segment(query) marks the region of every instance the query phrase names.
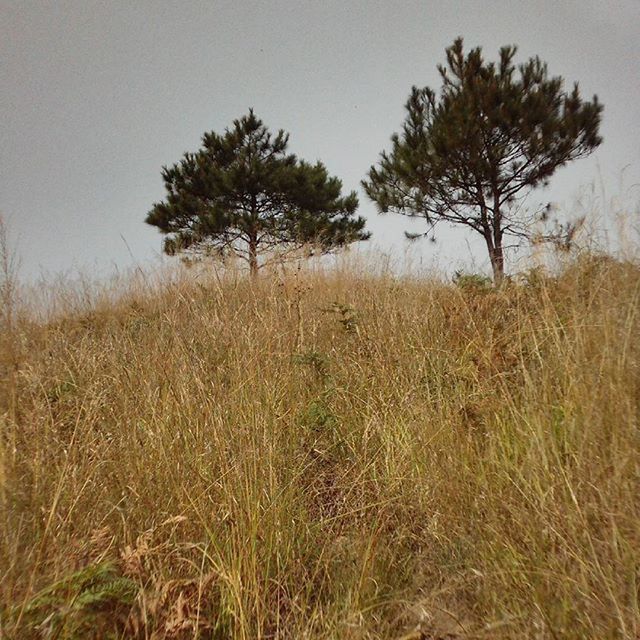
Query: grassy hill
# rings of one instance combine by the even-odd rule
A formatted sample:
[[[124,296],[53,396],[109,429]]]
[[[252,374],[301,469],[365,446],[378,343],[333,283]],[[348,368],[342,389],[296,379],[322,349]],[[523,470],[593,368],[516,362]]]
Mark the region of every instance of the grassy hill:
[[[553,279],[535,272],[496,291],[469,277],[455,284],[346,269],[332,271],[294,270],[249,281],[234,274],[131,291],[39,322],[19,313],[2,334],[0,396],[0,638],[233,638],[420,639],[489,638],[576,639],[637,638],[640,631],[640,270],[635,264],[588,256],[576,260]]]

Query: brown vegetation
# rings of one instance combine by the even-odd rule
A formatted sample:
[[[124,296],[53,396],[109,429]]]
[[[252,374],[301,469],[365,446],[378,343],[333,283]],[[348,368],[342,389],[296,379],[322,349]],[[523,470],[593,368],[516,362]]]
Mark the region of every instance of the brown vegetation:
[[[637,638],[640,631],[639,587],[640,543],[640,276],[636,264],[583,257],[552,278],[537,272],[497,290],[462,280],[456,285],[345,270],[279,273],[250,282],[231,273],[199,283],[173,283],[154,293],[133,288],[119,299],[37,322],[18,310],[4,330],[0,395],[0,638],[285,638],[388,639],[501,638],[572,639]]]

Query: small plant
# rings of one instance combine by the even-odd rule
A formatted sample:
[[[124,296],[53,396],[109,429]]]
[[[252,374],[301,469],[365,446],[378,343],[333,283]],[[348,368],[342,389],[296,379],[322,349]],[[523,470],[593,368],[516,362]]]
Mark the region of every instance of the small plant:
[[[320,380],[325,381],[329,378],[328,363],[326,356],[316,351],[310,351],[293,355],[293,363],[298,365],[309,366]]]
[[[518,276],[518,282],[522,284],[523,286],[534,289],[540,289],[545,283],[549,277],[544,267],[538,266],[529,268]]]
[[[324,398],[319,398],[310,402],[305,412],[304,419],[305,423],[318,430],[335,426],[337,422],[336,418],[331,409]]]
[[[124,622],[139,588],[132,580],[122,576],[111,561],[88,566],[61,579],[38,593],[27,603],[22,612],[18,609],[14,615],[19,624],[22,617],[21,629],[37,631],[41,637],[63,640],[72,640],[84,638],[105,638],[109,632],[115,633],[119,624]]]
[[[492,279],[481,274],[468,274],[461,271],[456,271],[452,279],[455,285],[464,290],[468,290],[476,292],[481,292],[490,290],[492,286]]]
[[[334,302],[328,307],[324,309],[325,312],[338,314],[338,319],[347,333],[357,333],[358,326],[358,315],[356,311],[353,307],[338,302]]]
[[[76,391],[77,387],[76,383],[72,380],[64,380],[53,387],[47,394],[48,400],[52,403],[57,402],[72,394]]]

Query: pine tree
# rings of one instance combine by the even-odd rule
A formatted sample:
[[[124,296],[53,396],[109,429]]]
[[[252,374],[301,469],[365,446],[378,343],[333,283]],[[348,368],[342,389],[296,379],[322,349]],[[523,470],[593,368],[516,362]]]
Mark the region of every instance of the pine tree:
[[[259,255],[278,249],[295,248],[309,245],[322,252],[327,252],[356,241],[369,239],[370,234],[364,230],[365,219],[354,215],[358,205],[356,192],[341,196],[342,183],[338,178],[329,176],[326,167],[320,162],[310,164],[287,152],[289,135],[280,130],[274,137],[251,109],[248,114],[237,120],[221,135],[211,131],[203,136],[201,149],[195,153],[186,153],[178,164],[163,168],[162,174],[167,194],[165,201],[154,204],[146,219],[147,223],[156,226],[165,234],[164,251],[170,254],[181,252],[235,254],[246,260],[253,276],[259,271]]]
[[[413,87],[406,106],[407,116],[400,135],[393,134],[391,153],[382,152],[378,166],[372,166],[363,185],[368,196],[377,203],[380,212],[393,212],[426,218],[430,230],[440,221],[463,225],[482,235],[485,240],[496,283],[504,277],[504,237],[530,238],[535,215],[526,214],[521,201],[535,187],[546,184],[555,170],[572,160],[588,155],[603,141],[598,133],[603,108],[595,95],[592,102],[582,100],[576,83],[570,92],[563,92],[563,78],[548,76],[547,66],[537,56],[516,68],[513,61],[517,50],[514,46],[502,47],[498,64],[485,62],[479,47],[464,55],[462,37],[446,50],[447,66],[438,66],[442,81],[439,99],[431,88]]]

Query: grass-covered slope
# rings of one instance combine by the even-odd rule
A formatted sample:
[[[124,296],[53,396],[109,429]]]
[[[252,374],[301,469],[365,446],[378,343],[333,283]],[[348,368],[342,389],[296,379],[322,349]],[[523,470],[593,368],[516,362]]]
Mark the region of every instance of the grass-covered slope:
[[[0,396],[0,636],[8,638],[277,638],[392,639],[497,638],[574,639],[637,638],[640,631],[639,589],[640,537],[640,270],[631,264],[584,258],[553,280],[532,273],[527,283],[511,284],[496,292],[471,279],[455,285],[346,271],[267,276],[255,282],[230,276],[201,285],[174,285],[154,295],[131,292],[118,302],[44,323],[15,322],[3,342]]]

